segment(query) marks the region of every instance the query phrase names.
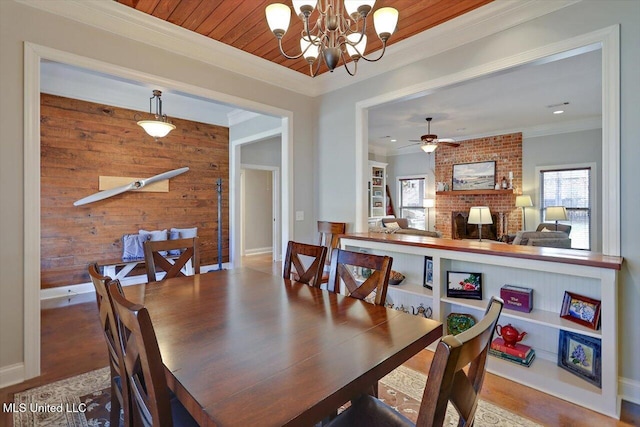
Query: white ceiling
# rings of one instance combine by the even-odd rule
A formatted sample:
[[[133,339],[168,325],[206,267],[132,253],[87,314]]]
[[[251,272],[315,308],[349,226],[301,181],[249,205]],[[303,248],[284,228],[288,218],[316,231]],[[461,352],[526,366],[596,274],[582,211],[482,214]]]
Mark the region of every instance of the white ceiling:
[[[390,155],[419,151],[419,144],[402,149],[397,148],[411,144],[410,140],[419,140],[420,136],[427,133],[426,117],[432,117],[431,132],[442,138],[452,138],[458,141],[484,136],[518,132],[531,136],[597,128],[601,127],[601,49],[588,52],[574,52],[573,56],[534,65],[529,65],[439,90],[432,93],[375,107],[369,110],[369,140],[370,150]],[[552,114],[557,109],[565,110],[563,114]],[[549,107],[565,102],[570,104],[559,107]]]
[[[149,112],[149,102],[152,95],[152,90],[157,89],[162,91],[163,111],[169,118],[178,118],[227,127],[257,115],[230,105],[214,102],[205,98],[179,92],[171,89],[128,80],[113,76],[65,64],[49,61],[43,61],[41,65],[41,91],[45,93],[62,96],[144,112]],[[152,106],[155,113],[155,102]]]

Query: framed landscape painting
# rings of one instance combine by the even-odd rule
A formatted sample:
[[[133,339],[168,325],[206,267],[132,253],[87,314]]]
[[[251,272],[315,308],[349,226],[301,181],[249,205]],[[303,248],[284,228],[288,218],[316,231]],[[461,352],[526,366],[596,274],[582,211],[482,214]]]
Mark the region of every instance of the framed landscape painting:
[[[458,164],[453,165],[452,190],[469,190],[494,189],[496,181],[496,161],[481,162]]]

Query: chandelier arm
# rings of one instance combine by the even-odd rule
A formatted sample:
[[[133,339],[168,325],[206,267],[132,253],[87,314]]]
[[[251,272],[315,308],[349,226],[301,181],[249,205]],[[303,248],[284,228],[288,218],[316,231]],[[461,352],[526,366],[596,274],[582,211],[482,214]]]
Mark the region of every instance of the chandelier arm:
[[[368,58],[366,56],[362,55],[361,56],[362,59],[369,62],[375,62],[381,59],[383,56],[385,52],[387,44],[385,43],[387,42],[383,42],[383,48],[378,58],[374,59]]]
[[[297,59],[302,57],[308,48],[304,51],[297,55],[291,56],[284,52],[282,44],[282,38],[278,38],[278,43],[280,51],[283,56],[288,59]]]
[[[355,59],[351,62],[355,63],[353,72],[349,69],[348,64],[345,58],[344,53],[341,48],[341,56],[343,64],[344,67],[349,75],[354,76],[356,75],[357,69],[358,59]]]
[[[317,76],[321,66],[321,64],[324,60],[323,55],[319,55],[318,59],[313,63],[310,63],[310,74],[312,78],[315,78]],[[316,68],[314,72],[313,68],[313,64],[316,63]]]

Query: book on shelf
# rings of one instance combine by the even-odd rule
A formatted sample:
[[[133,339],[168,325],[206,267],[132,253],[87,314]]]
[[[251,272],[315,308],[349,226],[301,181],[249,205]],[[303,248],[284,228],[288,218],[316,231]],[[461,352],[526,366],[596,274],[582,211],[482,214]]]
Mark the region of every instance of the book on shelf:
[[[489,354],[495,357],[514,363],[527,367],[529,367],[535,358],[535,353],[532,349],[526,358],[524,359],[501,352],[494,349],[489,349]]]
[[[497,337],[492,341],[491,345],[491,349],[493,349],[525,360],[532,351],[531,347],[520,343],[516,343],[514,347],[507,347],[505,343],[503,338]]]

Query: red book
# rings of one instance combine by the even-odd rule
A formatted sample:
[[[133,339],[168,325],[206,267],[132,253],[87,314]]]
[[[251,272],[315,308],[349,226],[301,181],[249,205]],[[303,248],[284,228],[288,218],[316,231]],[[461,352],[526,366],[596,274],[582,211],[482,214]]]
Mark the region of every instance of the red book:
[[[493,340],[491,344],[491,348],[498,351],[515,356],[522,359],[526,359],[529,355],[532,350],[529,346],[518,343],[516,343],[514,348],[508,347],[506,346],[504,341],[502,337],[498,337]]]

